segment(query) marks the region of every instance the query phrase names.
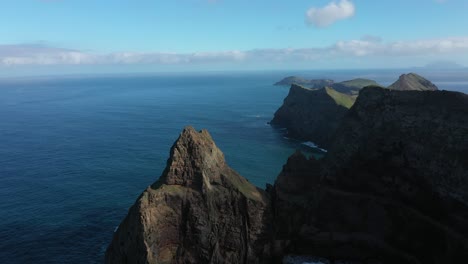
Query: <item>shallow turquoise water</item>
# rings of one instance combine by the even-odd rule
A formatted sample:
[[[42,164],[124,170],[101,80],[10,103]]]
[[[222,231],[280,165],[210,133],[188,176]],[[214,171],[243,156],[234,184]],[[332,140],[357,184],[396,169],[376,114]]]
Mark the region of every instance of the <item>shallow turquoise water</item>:
[[[114,230],[143,189],[157,179],[164,168],[170,147],[185,125],[208,129],[230,165],[257,186],[262,187],[273,182],[287,158],[298,148],[307,149],[302,143],[284,139],[281,131],[271,128],[267,123],[288,92],[288,87],[277,87],[270,85],[290,73],[271,72],[267,73],[223,73],[198,75],[190,74],[90,77],[66,77],[0,80],[0,263],[101,263],[106,246],[110,241]],[[318,72],[306,73],[311,77],[323,77],[344,80],[356,76],[357,72]],[[386,84],[397,75],[392,72],[361,72],[361,77],[370,75]],[[453,83],[441,78],[447,89],[465,89],[466,78]]]

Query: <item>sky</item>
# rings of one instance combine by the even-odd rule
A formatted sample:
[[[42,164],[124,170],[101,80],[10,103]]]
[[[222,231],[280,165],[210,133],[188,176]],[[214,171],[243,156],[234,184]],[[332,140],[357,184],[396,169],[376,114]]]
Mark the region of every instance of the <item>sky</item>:
[[[464,0],[291,0],[70,0],[0,0],[0,75],[65,73],[232,70],[260,70],[390,68],[420,67],[439,62],[449,62],[468,67],[468,1]]]

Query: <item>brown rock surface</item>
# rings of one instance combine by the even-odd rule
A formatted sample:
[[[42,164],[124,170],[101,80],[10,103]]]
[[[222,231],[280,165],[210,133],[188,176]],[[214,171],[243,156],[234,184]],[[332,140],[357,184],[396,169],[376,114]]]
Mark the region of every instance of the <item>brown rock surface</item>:
[[[255,187],[229,167],[225,162],[223,154],[216,146],[208,132],[205,130],[198,132],[187,126],[171,149],[171,154],[166,168],[159,180],[144,191],[117,230],[106,254],[106,263],[259,263],[268,259],[268,251],[269,231],[265,222],[271,222],[269,200],[265,193]]]
[[[417,74],[413,73],[408,73],[410,74],[405,74],[401,75],[397,81],[388,87],[388,88],[393,90],[408,91],[434,91],[438,90],[437,86],[428,80]]]

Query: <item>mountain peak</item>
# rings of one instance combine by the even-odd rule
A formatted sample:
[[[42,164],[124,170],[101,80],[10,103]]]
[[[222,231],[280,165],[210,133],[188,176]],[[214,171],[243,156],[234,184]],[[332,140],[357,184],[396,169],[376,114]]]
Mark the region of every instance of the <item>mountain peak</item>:
[[[389,89],[396,90],[409,91],[407,90],[426,91],[433,91],[438,90],[438,87],[428,80],[421,76],[415,73],[411,73],[407,74],[402,74],[397,81],[390,86],[389,85]]]
[[[210,182],[216,182],[220,181],[220,173],[215,173],[225,169],[226,165],[223,153],[219,149],[214,142],[211,136],[207,130],[196,131],[193,127],[187,125],[183,130],[171,149],[170,156],[168,160],[167,166],[161,178],[163,183],[169,185],[179,185],[194,188],[199,190],[204,186],[210,186]]]
[[[207,130],[196,131],[193,127],[185,127],[172,147],[166,168],[158,181],[144,191],[129,211],[127,216],[116,231],[113,240],[106,253],[106,263],[259,263],[263,259],[269,259],[269,252],[263,249],[270,240],[270,232],[267,224],[271,216],[270,202],[266,193],[254,186],[228,166],[221,151],[215,144]]]

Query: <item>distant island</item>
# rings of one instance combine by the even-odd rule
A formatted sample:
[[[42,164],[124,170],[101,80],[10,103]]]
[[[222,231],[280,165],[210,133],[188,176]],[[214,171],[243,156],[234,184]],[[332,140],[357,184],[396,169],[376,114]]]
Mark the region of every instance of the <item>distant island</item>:
[[[275,84],[275,85],[280,86],[290,86],[294,84],[300,85],[309,88],[321,88],[326,86],[330,86],[334,84],[334,81],[329,79],[313,79],[311,80],[296,76],[289,76],[276,83]]]
[[[311,80],[296,76],[289,76],[275,83],[275,85],[280,86],[290,86],[294,84],[307,88],[316,89],[327,87],[333,88],[335,90],[344,93],[353,94],[357,94],[359,90],[367,86],[382,86],[373,80],[361,78],[358,78],[346,81],[336,83],[334,80],[326,79],[311,79]]]
[[[461,65],[453,61],[436,61],[426,65],[424,68],[427,69],[434,69],[438,70],[449,69],[461,69],[465,68]]]

